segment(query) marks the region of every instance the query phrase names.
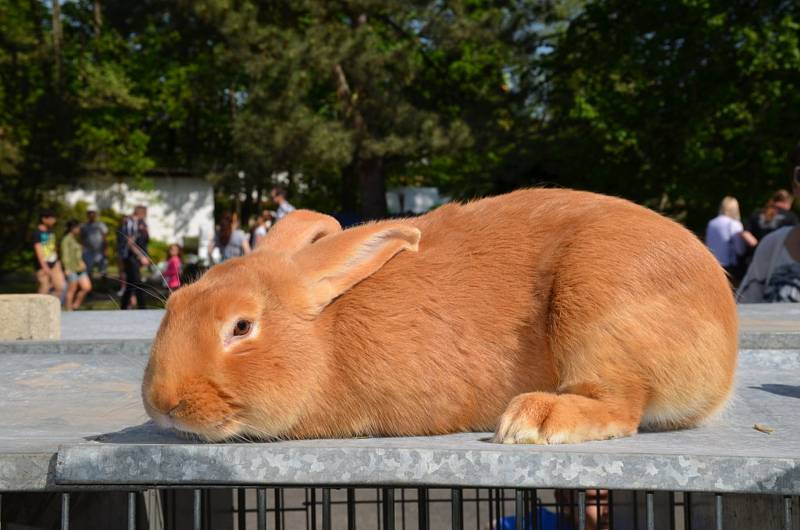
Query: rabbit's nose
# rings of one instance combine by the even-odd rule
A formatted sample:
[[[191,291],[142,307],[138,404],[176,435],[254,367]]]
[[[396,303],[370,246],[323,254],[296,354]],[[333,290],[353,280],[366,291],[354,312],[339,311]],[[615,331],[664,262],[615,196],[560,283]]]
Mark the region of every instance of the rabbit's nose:
[[[183,409],[185,409],[187,404],[185,400],[181,400],[167,411],[167,415],[174,418],[179,415]]]
[[[151,384],[148,389],[144,392],[144,397],[146,402],[160,413],[166,415],[171,415],[172,411],[181,405],[181,401],[177,392],[159,383],[157,384]]]

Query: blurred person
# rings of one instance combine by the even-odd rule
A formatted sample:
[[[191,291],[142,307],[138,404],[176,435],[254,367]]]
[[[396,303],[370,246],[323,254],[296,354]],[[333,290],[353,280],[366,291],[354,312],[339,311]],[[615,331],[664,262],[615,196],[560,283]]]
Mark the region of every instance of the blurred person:
[[[181,281],[180,278],[182,271],[181,247],[176,244],[171,244],[168,249],[168,257],[166,267],[163,274],[166,285],[170,290],[178,289],[181,285]]]
[[[68,221],[64,238],[61,243],[61,256],[67,280],[67,291],[64,305],[66,310],[78,310],[85,298],[92,288],[91,282],[87,271],[87,265],[83,258],[83,249],[78,240],[81,233],[81,224],[75,219]]]
[[[756,247],[762,239],[772,232],[784,226],[794,226],[800,223],[796,214],[792,210],[793,196],[786,189],[780,189],[774,193],[763,208],[754,212],[749,218],[742,235],[746,243],[751,249]]]
[[[255,250],[256,243],[257,238],[262,237],[266,232],[261,214],[251,216],[250,220],[248,224],[249,228],[248,232],[249,238],[248,240],[251,250]],[[259,233],[257,236],[257,231]]]
[[[272,224],[272,213],[268,210],[264,210],[257,218],[251,234],[250,243],[251,250],[255,250],[257,247],[260,240],[265,237]]]
[[[779,302],[800,302],[800,226],[793,225],[781,226],[762,238],[759,242],[752,261],[737,293],[737,300],[742,303]],[[790,164],[792,176],[792,184],[794,195],[800,194],[800,143],[790,155]]]
[[[90,277],[95,267],[103,276],[107,276],[107,265],[106,252],[108,228],[105,223],[99,220],[96,210],[89,210],[87,213],[87,220],[80,228],[80,240],[83,246],[83,260],[86,265],[86,272]]]
[[[135,302],[137,309],[145,309],[144,285],[142,281],[140,267],[147,266],[150,262],[147,252],[149,241],[149,234],[146,222],[147,210],[145,206],[139,205],[134,208],[134,212],[126,221],[120,229],[124,243],[120,248],[120,254],[125,274],[125,287],[120,305],[121,309],[128,309]]]
[[[238,228],[238,216],[228,213],[224,213],[221,218],[218,229],[212,241],[209,246],[209,256],[213,255],[213,250],[218,249],[220,256],[220,263],[229,259],[249,254],[251,250],[245,233]]]
[[[39,222],[33,234],[32,240],[34,251],[34,264],[38,285],[38,294],[50,294],[52,289],[54,295],[62,299],[64,294],[65,280],[62,268],[58,258],[55,235],[53,229],[57,221],[55,214],[50,210],[41,211]]]
[[[295,209],[295,207],[290,204],[286,198],[286,192],[283,188],[275,187],[270,192],[272,200],[276,203],[277,207],[275,213],[275,218],[276,222]]]
[[[610,503],[608,490],[591,490],[585,490],[585,530],[606,530],[610,528],[609,524],[611,515],[609,507]],[[556,489],[554,493],[558,504],[562,505],[553,515],[559,519],[550,522],[552,526],[543,526],[547,528],[569,528],[579,528],[578,498],[576,490],[570,490]]]
[[[740,211],[738,202],[734,197],[726,196],[721,201],[718,215],[707,224],[705,242],[708,247],[728,274],[734,286],[738,285],[744,273],[742,256],[746,253],[746,244],[741,235],[743,231],[743,226],[740,220]]]
[[[118,272],[117,276],[120,282],[120,286],[117,294],[120,298],[123,296],[125,289],[125,281],[126,281],[123,255],[127,254],[127,239],[123,232],[126,224],[130,222],[130,215],[123,215],[121,219],[117,232],[116,245],[116,259]]]

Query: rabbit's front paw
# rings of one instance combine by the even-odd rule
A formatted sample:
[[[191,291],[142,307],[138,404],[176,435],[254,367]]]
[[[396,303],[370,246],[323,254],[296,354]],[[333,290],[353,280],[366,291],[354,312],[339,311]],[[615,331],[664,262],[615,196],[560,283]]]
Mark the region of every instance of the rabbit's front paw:
[[[600,440],[634,435],[638,426],[638,419],[631,416],[628,412],[601,400],[574,394],[556,394],[540,392],[533,392],[519,395],[513,399],[501,417],[494,439],[496,443],[515,444],[551,444],[574,443],[592,440]]]

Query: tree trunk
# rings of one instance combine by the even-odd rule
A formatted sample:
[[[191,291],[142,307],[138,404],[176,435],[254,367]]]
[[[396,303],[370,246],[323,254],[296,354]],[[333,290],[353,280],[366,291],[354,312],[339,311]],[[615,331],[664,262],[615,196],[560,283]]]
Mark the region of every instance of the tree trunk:
[[[359,188],[361,199],[361,213],[364,218],[368,220],[385,218],[387,214],[385,180],[383,172],[383,160],[380,158],[371,158],[364,160],[360,160],[357,167],[359,184]]]
[[[379,158],[361,158],[357,156],[356,169],[361,206],[360,213],[366,219],[378,219],[386,217],[387,213],[385,191],[385,180],[383,172],[383,160]],[[334,67],[334,74],[337,84],[337,95],[352,120],[352,125],[359,138],[369,138],[369,129],[363,115],[355,102],[352,91],[342,66],[337,63]]]
[[[229,108],[229,114],[232,126],[236,119],[237,110],[236,101],[236,90],[234,86],[230,86],[228,89],[229,93],[229,102],[228,100]]]
[[[60,91],[61,81],[61,59],[62,37],[62,27],[60,5],[60,0],[53,0],[52,5],[52,39],[54,62],[54,72],[53,79],[56,90],[58,93]]]
[[[94,0],[93,4],[94,26],[95,35],[99,36],[101,31],[102,25],[102,12],[100,2],[100,0]]]

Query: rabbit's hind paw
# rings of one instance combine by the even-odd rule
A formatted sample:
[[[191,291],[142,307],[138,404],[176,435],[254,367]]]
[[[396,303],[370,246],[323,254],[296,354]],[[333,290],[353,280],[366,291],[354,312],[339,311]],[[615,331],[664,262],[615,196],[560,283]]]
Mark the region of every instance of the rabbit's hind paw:
[[[519,395],[513,399],[502,416],[494,438],[494,442],[508,444],[564,444],[629,436],[635,434],[640,420],[627,410],[623,410],[604,401],[576,394],[556,394],[540,392],[533,392]]]

